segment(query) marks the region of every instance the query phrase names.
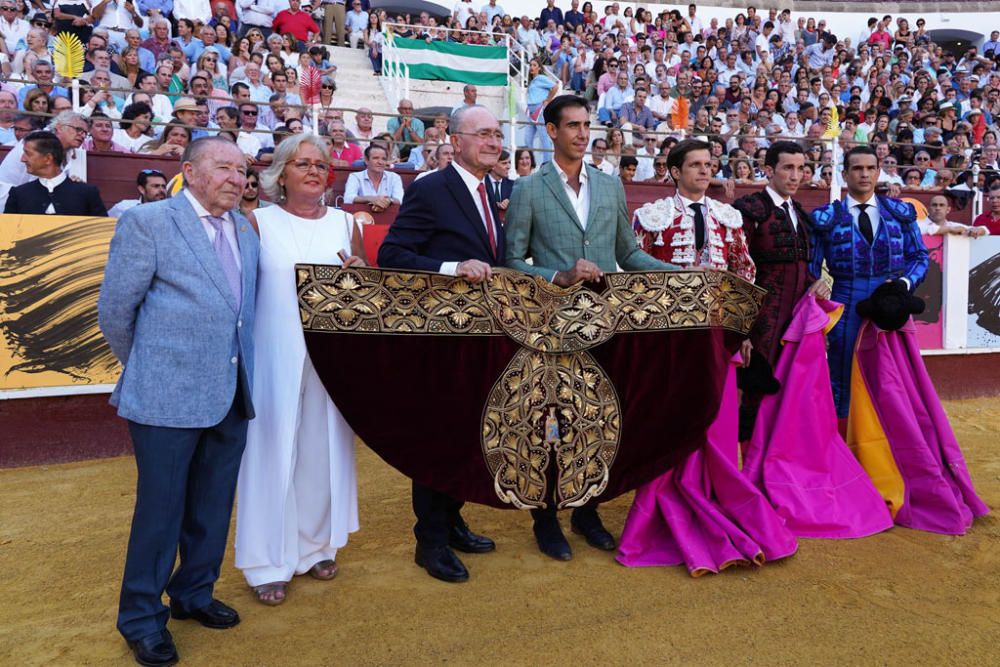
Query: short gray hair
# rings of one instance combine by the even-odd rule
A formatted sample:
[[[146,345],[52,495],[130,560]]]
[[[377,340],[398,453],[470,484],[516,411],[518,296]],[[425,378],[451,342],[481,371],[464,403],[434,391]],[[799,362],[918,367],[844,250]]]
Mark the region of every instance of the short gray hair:
[[[280,144],[275,148],[270,166],[259,174],[259,183],[260,189],[270,201],[281,201],[281,188],[279,181],[287,165],[294,157],[301,145],[306,144],[314,145],[323,155],[328,155],[329,150],[325,142],[317,136],[309,133],[300,133],[289,136],[282,140]]]
[[[89,125],[89,119],[82,114],[72,111],[63,111],[56,115],[51,122],[51,127],[55,128],[56,127],[66,126],[75,121],[81,120]]]
[[[461,107],[453,112],[449,119],[448,134],[456,134],[460,133],[460,129],[465,116],[474,110],[481,109],[489,111],[489,109],[483,105],[477,104]]]
[[[181,157],[181,164],[189,162],[194,164],[198,162],[212,149],[214,145],[221,144],[227,146],[233,146],[232,141],[223,138],[219,136],[214,135],[199,138],[192,141],[186,146]]]

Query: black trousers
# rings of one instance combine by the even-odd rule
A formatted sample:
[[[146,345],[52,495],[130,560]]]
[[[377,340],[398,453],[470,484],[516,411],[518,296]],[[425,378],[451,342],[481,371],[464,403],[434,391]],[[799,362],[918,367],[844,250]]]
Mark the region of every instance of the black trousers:
[[[419,545],[426,548],[446,547],[448,540],[449,527],[462,521],[460,511],[465,502],[456,500],[445,494],[414,482],[412,482],[412,502],[413,510],[417,520],[414,526],[414,534]]]
[[[248,419],[239,382],[233,404],[225,419],[211,428],[176,428],[153,426],[128,421],[138,472],[136,499],[121,590],[117,627],[126,640],[136,640],[160,631],[166,626],[170,611],[160,600],[165,590],[172,601],[188,612],[203,607],[212,602],[214,584],[219,575],[226,546],[239,468],[246,441]],[[180,562],[175,571],[174,564],[179,551]]]

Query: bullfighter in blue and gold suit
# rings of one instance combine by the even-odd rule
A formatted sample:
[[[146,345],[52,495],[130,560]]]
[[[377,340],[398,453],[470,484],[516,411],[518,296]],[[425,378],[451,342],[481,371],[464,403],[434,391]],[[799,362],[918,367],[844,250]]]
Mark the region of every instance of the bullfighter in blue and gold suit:
[[[833,278],[832,300],[845,304],[843,317],[828,335],[829,347],[828,355],[834,399],[839,417],[846,417],[849,410],[851,365],[855,343],[862,318],[856,311],[856,304],[869,297],[880,284],[893,280],[902,280],[911,292],[924,278],[928,264],[928,252],[922,240],[913,206],[900,200],[873,193],[879,172],[878,157],[869,146],[858,146],[847,152],[844,158],[844,176],[848,191],[846,198],[813,211],[814,252],[810,264],[810,274],[819,276],[824,262]]]

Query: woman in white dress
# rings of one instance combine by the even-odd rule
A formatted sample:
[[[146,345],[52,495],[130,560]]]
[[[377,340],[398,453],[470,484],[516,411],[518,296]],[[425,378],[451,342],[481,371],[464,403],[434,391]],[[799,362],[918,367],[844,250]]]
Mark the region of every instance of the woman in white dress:
[[[298,262],[359,266],[366,263],[360,230],[350,214],[323,204],[330,159],[323,142],[314,135],[298,134],[285,139],[275,151],[272,165],[260,175],[260,187],[275,206],[255,210],[250,217],[260,236],[261,250],[258,270],[255,371],[253,394],[256,416],[251,422],[239,477],[235,559],[259,601],[272,606],[284,602],[291,577],[307,573],[321,580],[333,579],[337,571],[336,553],[358,527],[353,432],[329,397],[308,356],[299,317],[294,266]]]

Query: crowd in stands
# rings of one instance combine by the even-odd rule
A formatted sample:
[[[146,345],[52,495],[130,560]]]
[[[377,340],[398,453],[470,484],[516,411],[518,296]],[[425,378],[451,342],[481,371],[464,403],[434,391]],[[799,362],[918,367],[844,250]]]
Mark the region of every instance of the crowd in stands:
[[[378,75],[388,31],[401,38],[512,46],[512,72],[524,64],[525,106],[520,112],[512,179],[548,160],[551,145],[541,121],[541,111],[557,94],[574,91],[590,101],[594,118],[590,163],[631,182],[669,182],[665,155],[680,138],[698,135],[711,143],[719,183],[759,183],[763,178],[763,152],[777,137],[799,139],[807,145],[810,183],[826,188],[839,178],[838,155],[856,143],[873,144],[882,162],[880,181],[889,187],[960,190],[987,189],[997,177],[1000,103],[1000,31],[993,30],[984,45],[957,54],[934,43],[920,18],[912,25],[903,17],[873,17],[854,35],[833,35],[824,20],[775,9],[734,9],[732,18],[703,20],[693,3],[685,10],[608,4],[596,12],[591,2],[546,0],[537,17],[509,15],[498,1],[458,0],[450,16],[390,15],[362,0],[316,2],[289,0],[72,0],[48,6],[26,0],[0,0],[0,143],[18,146],[29,133],[47,128],[60,136],[54,120],[74,111],[73,86],[55,71],[52,52],[58,32],[75,33],[86,49],[74,122],[86,127],[82,142],[64,150],[69,164],[85,162],[85,151],[111,151],[179,157],[191,139],[215,133],[231,138],[254,164],[268,164],[276,142],[295,133],[317,131],[331,148],[330,166],[364,169],[349,180],[345,201],[367,201],[378,211],[401,199],[402,187],[393,177],[398,169],[433,170],[442,162],[439,146],[447,141],[447,113],[421,118],[410,99],[399,102],[397,117],[380,118],[337,92],[337,66],[324,44],[364,49]],[[8,159],[0,167],[0,185],[9,189],[33,177]],[[318,74],[320,89],[317,105],[303,104],[303,72]],[[476,86],[466,86],[459,106],[476,103]]]

